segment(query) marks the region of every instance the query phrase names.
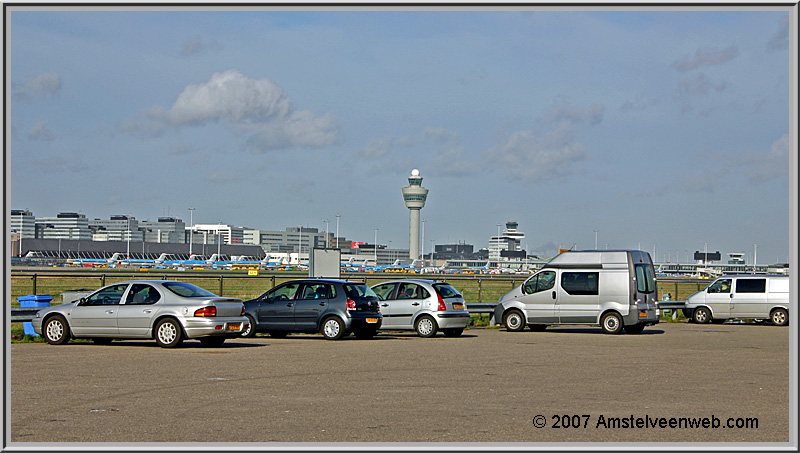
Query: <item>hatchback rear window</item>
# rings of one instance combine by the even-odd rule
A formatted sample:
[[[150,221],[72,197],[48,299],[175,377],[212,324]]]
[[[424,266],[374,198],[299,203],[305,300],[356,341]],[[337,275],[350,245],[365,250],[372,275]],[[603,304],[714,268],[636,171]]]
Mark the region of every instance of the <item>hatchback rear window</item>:
[[[442,296],[443,299],[462,297],[462,295],[454,288],[448,284],[434,284],[433,286],[437,293]]]
[[[348,297],[378,297],[372,290],[372,289],[365,284],[344,284],[344,289]]]

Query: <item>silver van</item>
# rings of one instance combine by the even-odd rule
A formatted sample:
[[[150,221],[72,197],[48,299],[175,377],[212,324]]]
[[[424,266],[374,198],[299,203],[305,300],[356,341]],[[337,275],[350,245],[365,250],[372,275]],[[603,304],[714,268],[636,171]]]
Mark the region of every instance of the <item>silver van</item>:
[[[599,325],[607,334],[617,334],[624,330],[629,333],[639,333],[648,325],[655,325],[658,321],[656,301],[657,292],[654,268],[649,253],[637,250],[618,250],[614,251],[566,251],[555,257],[522,284],[501,297],[495,309],[494,319],[504,325],[508,331],[520,331],[527,325],[532,331],[541,331],[550,325],[574,324]]]
[[[723,322],[728,319],[768,319],[775,325],[783,326],[788,324],[789,292],[789,275],[755,275],[729,275],[718,278],[704,289],[687,297],[685,304],[684,313],[696,323],[707,323],[711,321]]]

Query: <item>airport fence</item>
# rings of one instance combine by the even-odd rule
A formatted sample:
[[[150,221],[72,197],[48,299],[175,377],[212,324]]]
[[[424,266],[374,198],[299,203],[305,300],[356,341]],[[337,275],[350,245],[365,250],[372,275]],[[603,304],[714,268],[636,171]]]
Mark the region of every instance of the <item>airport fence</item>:
[[[10,306],[19,306],[17,298],[25,295],[44,294],[52,296],[54,305],[62,302],[62,293],[69,291],[93,290],[115,282],[134,279],[178,280],[195,284],[219,295],[240,298],[244,300],[255,298],[277,285],[290,280],[308,277],[301,272],[260,272],[256,275],[250,275],[246,272],[226,271],[179,272],[173,271],[159,272],[151,270],[147,272],[125,271],[83,271],[67,272],[59,270],[19,271],[12,269],[11,276]],[[496,303],[501,296],[523,282],[528,275],[497,275],[477,274],[473,275],[435,274],[426,275],[379,273],[346,273],[341,275],[342,279],[363,282],[371,286],[384,281],[400,278],[424,278],[448,282],[463,295],[467,303]],[[681,278],[670,279],[660,278],[658,282],[659,300],[684,300],[689,295],[704,288],[710,281]]]

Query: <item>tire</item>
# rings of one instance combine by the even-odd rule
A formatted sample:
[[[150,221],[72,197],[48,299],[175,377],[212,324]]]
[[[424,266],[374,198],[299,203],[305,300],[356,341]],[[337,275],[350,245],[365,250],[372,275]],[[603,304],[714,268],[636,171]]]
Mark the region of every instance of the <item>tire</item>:
[[[525,320],[523,314],[518,310],[510,310],[504,315],[503,319],[503,323],[505,326],[507,331],[512,332],[518,332],[522,330],[525,326]]]
[[[443,334],[447,337],[458,337],[462,334],[464,329],[460,328],[451,328],[447,329],[442,329]]]
[[[174,318],[165,318],[158,322],[155,327],[155,338],[159,346],[163,348],[172,348],[180,346],[183,341],[183,333],[180,325]]]
[[[246,315],[249,325],[249,327],[242,332],[240,336],[247,338],[251,338],[255,336],[256,332],[256,328],[254,318],[249,315]]]
[[[624,329],[628,334],[639,334],[644,330],[645,326],[644,324],[637,324],[635,325],[625,326]]]
[[[59,345],[66,344],[70,338],[70,334],[69,327],[65,319],[60,314],[47,319],[43,327],[43,332],[46,342],[52,345]]]
[[[371,339],[375,336],[377,332],[374,330],[361,330],[359,331],[355,331],[353,332],[356,338],[359,339]]]
[[[323,320],[320,330],[320,333],[328,340],[339,340],[345,336],[345,326],[342,320],[335,316],[331,316]]]
[[[279,331],[271,331],[267,333],[274,338],[283,338],[287,337],[288,333],[289,332]]]
[[[218,337],[204,337],[199,339],[202,345],[206,347],[219,347],[225,342],[226,338],[224,337]]]
[[[420,337],[425,338],[429,338],[435,336],[438,330],[438,326],[435,320],[429,316],[426,315],[419,317],[415,323],[415,330]]]
[[[788,313],[785,309],[781,308],[775,308],[770,314],[770,320],[773,325],[779,326],[783,326],[787,325],[789,320]]]
[[[536,332],[543,332],[548,326],[544,324],[529,324],[528,327],[531,331]]]
[[[107,345],[112,343],[113,339],[111,338],[103,338],[97,337],[99,338],[92,338],[92,340],[95,344],[102,345]]]
[[[701,324],[705,324],[710,322],[712,318],[710,312],[707,308],[703,307],[697,307],[694,311],[692,319],[696,323]]]
[[[607,312],[601,319],[601,326],[604,333],[616,335],[621,333],[623,329],[623,322],[621,317],[618,313],[614,312]]]

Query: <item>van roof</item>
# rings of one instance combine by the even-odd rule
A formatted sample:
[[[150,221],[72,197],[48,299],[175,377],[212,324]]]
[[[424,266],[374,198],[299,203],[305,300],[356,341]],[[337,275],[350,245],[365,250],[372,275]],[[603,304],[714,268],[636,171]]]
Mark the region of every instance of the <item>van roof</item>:
[[[565,251],[550,260],[544,267],[578,266],[593,267],[601,268],[604,265],[628,265],[629,256],[636,262],[651,262],[650,258],[648,253],[640,250],[587,250],[585,251]]]

